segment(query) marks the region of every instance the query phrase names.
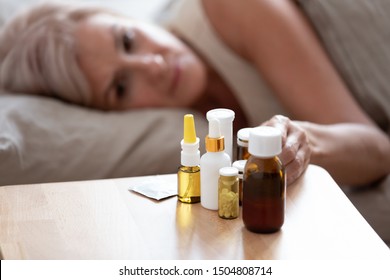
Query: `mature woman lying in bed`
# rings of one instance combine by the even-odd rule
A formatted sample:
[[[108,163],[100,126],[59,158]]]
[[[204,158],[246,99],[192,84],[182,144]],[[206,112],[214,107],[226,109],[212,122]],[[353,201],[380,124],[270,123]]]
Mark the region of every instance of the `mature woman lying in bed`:
[[[137,175],[125,164],[120,164],[118,158],[143,169],[138,174],[174,172],[170,167],[162,168],[177,150],[154,145],[152,138],[163,137],[168,146],[178,145],[183,110],[194,110],[203,115],[211,108],[224,107],[236,111],[235,129],[262,124],[279,127],[284,133],[284,145],[281,157],[286,167],[290,184],[300,176],[309,162],[325,167],[340,184],[361,185],[372,183],[386,176],[390,171],[389,111],[390,103],[389,91],[381,88],[383,80],[389,73],[388,62],[386,72],[368,76],[365,81],[355,77],[363,67],[372,67],[361,56],[354,58],[355,65],[346,68],[344,58],[332,48],[327,52],[309,21],[311,1],[263,0],[248,0],[244,2],[232,0],[180,0],[165,21],[165,29],[132,19],[98,7],[51,4],[39,5],[16,16],[3,27],[0,34],[0,87],[6,92],[55,97],[64,101],[92,109],[84,109],[70,105],[65,114],[60,112],[60,105],[44,98],[39,101],[48,105],[47,118],[58,117],[65,123],[64,134],[75,122],[83,128],[55,148],[54,157],[62,152],[71,156],[51,159],[56,169],[36,172],[56,172],[56,177],[48,175],[49,180],[82,179],[101,177]],[[18,143],[19,129],[14,136],[3,139],[15,138],[10,146],[18,160],[16,169],[29,171],[46,158],[46,154],[34,162],[20,152],[32,143]],[[123,130],[126,124],[117,128],[113,136],[111,126],[126,113],[116,111],[130,111],[135,114],[130,129]],[[175,116],[165,122],[156,113],[153,109],[174,108]],[[30,119],[22,116],[22,124],[28,130],[31,123],[45,128],[51,119],[39,124],[32,114]],[[96,131],[110,136],[104,142],[105,147],[95,145]],[[23,173],[0,164],[0,168],[8,168],[9,175],[23,177]],[[13,130],[12,125],[2,123],[4,129]],[[94,158],[91,167],[83,158]],[[150,136],[153,129],[162,134]],[[80,132],[90,138],[85,142]],[[130,141],[133,146],[126,146],[123,141]],[[35,142],[46,141],[43,135]],[[98,123],[90,121],[90,117],[98,119]],[[168,133],[160,126],[171,128]],[[1,99],[13,98],[11,94]],[[111,160],[111,152],[117,157]],[[37,174],[42,179],[46,174]],[[338,63],[331,62],[339,57]],[[29,153],[36,153],[32,147]],[[150,144],[146,149],[145,140]]]

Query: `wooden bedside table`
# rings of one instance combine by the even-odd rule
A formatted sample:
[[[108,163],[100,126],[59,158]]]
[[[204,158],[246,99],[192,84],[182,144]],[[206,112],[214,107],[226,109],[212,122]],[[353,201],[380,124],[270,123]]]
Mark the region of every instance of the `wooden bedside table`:
[[[325,170],[316,166],[310,166],[303,177],[293,185],[287,188],[287,202],[285,223],[280,232],[272,234],[255,234],[245,229],[241,217],[234,220],[225,220],[218,217],[217,212],[204,209],[200,204],[182,204],[173,197],[158,202],[128,190],[131,186],[143,181],[146,177],[28,185],[6,186],[0,188],[0,246],[2,259],[184,259],[375,259],[390,259],[390,250],[359,213]],[[160,181],[176,184],[176,174],[157,176]]]

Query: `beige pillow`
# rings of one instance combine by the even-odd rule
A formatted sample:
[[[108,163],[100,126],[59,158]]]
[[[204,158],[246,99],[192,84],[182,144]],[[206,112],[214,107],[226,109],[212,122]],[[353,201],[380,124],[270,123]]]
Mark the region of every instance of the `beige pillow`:
[[[175,173],[180,163],[180,143],[183,131],[183,117],[187,110],[175,109],[152,109],[127,112],[104,112],[80,107],[49,98],[44,97],[0,94],[0,185],[93,179],[134,176],[153,174]],[[199,138],[203,138],[207,132],[207,122],[203,116],[193,112],[195,116],[196,126]]]

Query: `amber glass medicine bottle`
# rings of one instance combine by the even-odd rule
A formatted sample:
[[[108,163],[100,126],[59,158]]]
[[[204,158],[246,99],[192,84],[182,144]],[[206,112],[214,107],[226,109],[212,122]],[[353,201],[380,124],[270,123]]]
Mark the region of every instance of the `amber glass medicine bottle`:
[[[278,129],[271,127],[264,126],[251,129],[249,139],[249,152],[251,155],[247,161],[244,171],[243,188],[243,220],[246,228],[251,231],[259,233],[271,233],[279,230],[282,226],[284,222],[286,194],[286,180],[284,168],[278,156],[281,151],[281,133]]]
[[[251,129],[252,128],[241,128],[237,133],[237,141],[236,158],[237,162],[239,160],[246,160],[248,159],[250,155],[248,151],[249,134]]]
[[[236,168],[237,168],[238,172],[239,186],[239,204],[241,207],[242,203],[243,187],[243,174],[246,162],[248,161],[246,160],[239,160],[234,162],[233,162],[232,166]]]

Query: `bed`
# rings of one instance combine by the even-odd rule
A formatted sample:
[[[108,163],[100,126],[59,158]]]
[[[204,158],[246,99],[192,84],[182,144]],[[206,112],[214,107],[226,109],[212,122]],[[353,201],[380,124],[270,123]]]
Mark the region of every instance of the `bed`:
[[[177,109],[166,109],[134,110],[130,112],[105,112],[84,108],[50,98],[0,92],[0,185],[96,179],[170,173],[176,172],[180,162],[180,141],[182,137],[182,122],[185,113],[194,113],[199,136],[205,137],[207,126],[205,118],[196,112]],[[126,12],[129,16],[152,21],[164,2],[160,0],[94,1],[83,0]],[[24,0],[12,1],[0,1],[1,23],[14,13],[37,1],[33,0]]]

